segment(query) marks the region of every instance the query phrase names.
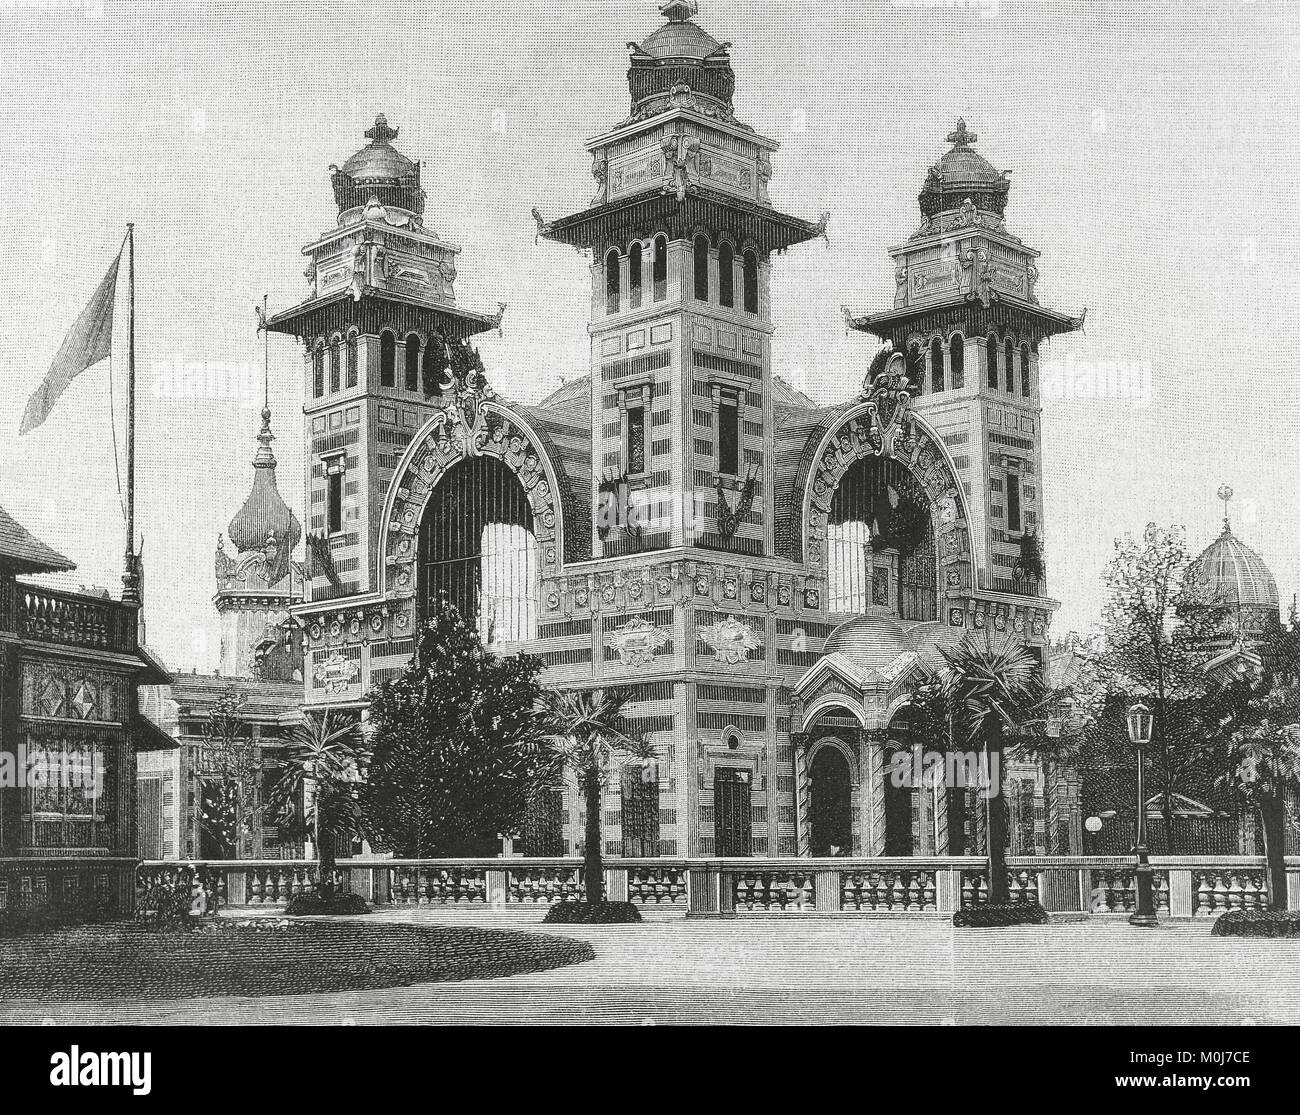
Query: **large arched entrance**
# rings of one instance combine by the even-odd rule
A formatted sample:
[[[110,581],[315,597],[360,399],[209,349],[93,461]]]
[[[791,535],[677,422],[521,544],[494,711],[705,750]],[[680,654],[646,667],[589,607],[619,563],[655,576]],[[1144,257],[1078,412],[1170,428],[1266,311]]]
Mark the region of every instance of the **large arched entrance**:
[[[468,619],[476,623],[485,643],[513,643],[536,637],[538,554],[532,510],[524,488],[510,468],[493,456],[468,457],[450,468],[433,489],[419,530],[418,596],[421,622],[428,616],[433,602],[443,595]]]
[[[891,458],[868,456],[856,460],[842,477],[831,501],[827,529],[827,565],[830,612],[840,614],[863,614],[882,611],[903,619],[927,621],[936,618],[938,581],[935,540],[929,495],[904,464]]]
[[[812,760],[809,773],[810,782],[809,815],[811,855],[821,857],[851,854],[853,820],[852,783],[849,765],[841,751],[835,746],[825,745],[818,749]]]

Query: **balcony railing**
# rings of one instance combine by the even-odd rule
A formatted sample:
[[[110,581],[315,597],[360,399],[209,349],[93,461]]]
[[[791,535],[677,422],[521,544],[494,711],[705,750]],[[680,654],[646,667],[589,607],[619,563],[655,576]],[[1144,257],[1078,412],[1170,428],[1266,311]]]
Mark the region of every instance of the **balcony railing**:
[[[19,583],[14,588],[13,608],[16,632],[22,637],[37,641],[133,654],[137,648],[137,610],[118,601]]]
[[[963,857],[856,859],[622,859],[607,861],[604,892],[611,901],[629,901],[645,908],[701,917],[741,917],[754,915],[853,914],[943,916],[988,902],[988,861]],[[341,859],[336,866],[335,887],[360,895],[374,905],[404,908],[527,908],[580,899],[586,894],[580,859],[388,860]],[[1008,860],[1011,897],[1039,901],[1049,912],[1104,917],[1129,914],[1135,907],[1134,863],[1130,857],[1033,857]],[[1153,857],[1159,914],[1171,917],[1212,917],[1231,909],[1262,909],[1269,903],[1263,859],[1258,857]],[[308,860],[147,862],[139,866],[137,884],[199,880],[210,899],[221,905],[281,908],[294,896],[317,890],[317,866]],[[1300,857],[1288,858],[1289,907],[1300,908]]]

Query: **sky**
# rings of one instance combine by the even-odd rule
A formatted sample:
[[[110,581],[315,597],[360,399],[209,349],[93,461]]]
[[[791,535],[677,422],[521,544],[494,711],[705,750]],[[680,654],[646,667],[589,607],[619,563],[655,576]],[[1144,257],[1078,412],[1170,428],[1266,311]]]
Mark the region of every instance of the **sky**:
[[[537,2],[125,3],[109,0],[6,0],[0,4],[0,220],[6,236],[0,291],[0,504],[80,566],[60,583],[120,588],[124,536],[114,460],[108,362],[80,376],[39,431],[16,438],[24,404],[117,251],[128,220],[137,227],[138,527],[144,541],[149,641],[175,669],[212,669],[218,653],[212,564],[215,542],[250,490],[265,357],[252,306],[267,295],[273,312],[305,297],[301,248],[335,222],[328,170],[358,148],[377,111],[400,129],[399,150],[424,162],[428,226],[460,246],[458,301],[482,310],[509,303],[502,335],[483,336],[480,347],[497,391],[527,404],[586,371],[589,270],[577,251],[534,239],[533,206],[549,219],[585,208],[594,189],[584,142],[627,116],[626,46],[661,23],[653,0]],[[1041,252],[1039,298],[1054,309],[1088,315],[1085,330],[1045,347],[1042,492],[1055,634],[1092,629],[1103,605],[1101,576],[1116,537],[1154,522],[1185,525],[1194,550],[1220,530],[1219,485],[1234,487],[1233,527],[1271,566],[1286,603],[1300,587],[1300,517],[1293,512],[1300,377],[1291,327],[1300,297],[1300,207],[1294,98],[1300,82],[1300,0],[1185,0],[1179,4],[1051,3],[1040,0],[869,0],[811,5],[762,0],[702,0],[698,23],[732,47],[738,117],[779,141],[771,195],[780,208],[811,219],[830,210],[829,242],[803,245],[778,258],[773,277],[774,371],[825,404],[855,394],[875,349],[871,337],[845,333],[841,306],[860,312],[890,307],[894,286],[887,250],[917,228],[916,194],[960,115],[988,160],[1013,172],[1007,226]],[[302,508],[302,362],[294,341],[274,336],[266,355],[281,485],[292,507]],[[1100,363],[1124,368],[1123,397],[1100,397],[1084,372]],[[110,366],[121,452],[125,361]],[[206,386],[190,392],[175,368],[203,367]]]

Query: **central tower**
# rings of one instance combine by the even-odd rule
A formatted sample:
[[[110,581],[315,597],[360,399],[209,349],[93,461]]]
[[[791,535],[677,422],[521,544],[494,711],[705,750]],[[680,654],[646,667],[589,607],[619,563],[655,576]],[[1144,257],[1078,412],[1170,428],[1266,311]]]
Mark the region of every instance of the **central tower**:
[[[761,557],[773,553],[772,462],[763,449],[772,429],[770,270],[774,254],[823,234],[826,219],[814,224],[775,210],[767,193],[776,143],[735,118],[732,100],[736,82],[728,49],[693,21],[697,4],[675,0],[660,6],[667,21],[641,43],[629,44],[631,113],[619,126],[587,142],[598,190],[589,208],[547,224],[537,215],[541,235],[592,253],[590,424],[592,452],[592,553],[596,558],[687,546]]]

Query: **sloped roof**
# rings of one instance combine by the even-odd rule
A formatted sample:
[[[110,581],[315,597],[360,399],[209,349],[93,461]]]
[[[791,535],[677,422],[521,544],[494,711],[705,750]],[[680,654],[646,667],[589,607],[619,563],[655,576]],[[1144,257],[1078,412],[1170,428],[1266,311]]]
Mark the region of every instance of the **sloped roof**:
[[[40,573],[72,570],[76,568],[74,563],[35,537],[0,507],[0,564],[17,573]]]

